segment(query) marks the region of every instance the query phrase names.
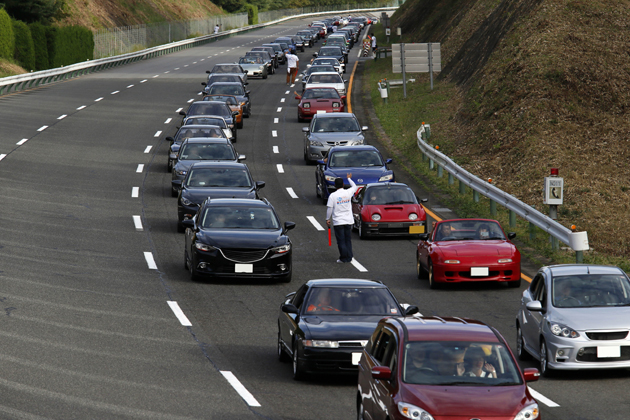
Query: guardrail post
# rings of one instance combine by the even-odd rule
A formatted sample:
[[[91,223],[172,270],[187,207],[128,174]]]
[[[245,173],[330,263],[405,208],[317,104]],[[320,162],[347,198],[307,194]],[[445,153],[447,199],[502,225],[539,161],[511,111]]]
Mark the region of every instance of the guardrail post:
[[[459,193],[463,195],[466,193],[466,186],[460,179],[459,184]]]
[[[473,193],[473,198],[474,202],[479,202],[480,200],[480,196],[478,192],[474,190]]]
[[[512,227],[516,227],[516,214],[514,211],[510,210],[509,213],[509,226]]]
[[[552,250],[555,251],[559,250],[559,243],[558,239],[552,236],[550,236]]]
[[[449,185],[453,185],[454,183],[454,178],[452,174],[450,172],[448,175],[448,183]]]
[[[434,168],[434,161],[431,159],[429,159],[429,166],[430,170],[433,170]]]
[[[581,264],[583,263],[583,251],[576,251],[576,263]]]
[[[437,174],[439,178],[442,178],[443,176],[443,169],[441,165],[438,165],[437,168]]]
[[[536,227],[533,223],[529,222],[529,239],[533,241],[536,237]]]
[[[496,217],[497,213],[497,209],[496,202],[492,200],[490,200],[490,212],[493,217]]]

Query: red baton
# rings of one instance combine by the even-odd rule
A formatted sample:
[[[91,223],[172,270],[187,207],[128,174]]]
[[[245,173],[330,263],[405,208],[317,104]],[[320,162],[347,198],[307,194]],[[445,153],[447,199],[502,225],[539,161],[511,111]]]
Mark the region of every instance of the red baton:
[[[329,246],[332,246],[331,237],[331,230],[332,229],[328,228],[328,238]]]

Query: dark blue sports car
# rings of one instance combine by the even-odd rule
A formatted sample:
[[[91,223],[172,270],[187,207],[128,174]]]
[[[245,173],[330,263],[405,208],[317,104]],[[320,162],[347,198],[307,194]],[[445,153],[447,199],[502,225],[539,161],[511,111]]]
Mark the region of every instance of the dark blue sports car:
[[[365,145],[361,146],[336,146],[331,148],[328,153],[327,159],[318,161],[318,165],[316,171],[316,192],[318,197],[322,199],[325,205],[330,194],[336,190],[334,186],[334,180],[339,177],[345,180],[347,173],[352,173],[352,179],[358,185],[381,182],[395,182],[394,172],[388,168],[387,164],[391,163],[392,159],[385,160],[377,149],[374,146]]]

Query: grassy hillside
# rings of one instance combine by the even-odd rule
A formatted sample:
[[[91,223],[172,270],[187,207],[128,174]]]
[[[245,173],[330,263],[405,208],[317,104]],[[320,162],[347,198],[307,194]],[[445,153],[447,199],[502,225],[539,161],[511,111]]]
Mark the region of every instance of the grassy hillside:
[[[630,107],[630,31],[626,28],[630,18],[630,1],[580,0],[409,0],[392,16],[391,28],[401,26],[407,42],[440,42],[442,47],[442,71],[438,80],[442,87],[450,86],[448,105],[431,121],[425,116],[417,117],[432,123],[432,141],[464,167],[483,178],[493,178],[499,187],[542,210],[542,182],[551,167],[558,167],[565,180],[565,203],[560,209],[560,221],[566,225],[577,224],[580,230],[588,230],[591,245],[595,250],[618,256],[630,257],[630,231],[626,226],[630,218]]]

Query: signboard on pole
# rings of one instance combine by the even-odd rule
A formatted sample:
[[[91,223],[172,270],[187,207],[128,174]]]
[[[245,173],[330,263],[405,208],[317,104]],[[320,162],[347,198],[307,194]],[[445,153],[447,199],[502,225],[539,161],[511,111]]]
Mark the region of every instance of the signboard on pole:
[[[563,205],[563,178],[557,177],[545,177],[544,192],[543,204],[554,205]]]
[[[402,73],[402,57],[404,53],[405,72],[410,73],[441,72],[441,60],[440,43],[403,43],[401,51],[401,44],[392,44],[392,57],[393,73]]]

